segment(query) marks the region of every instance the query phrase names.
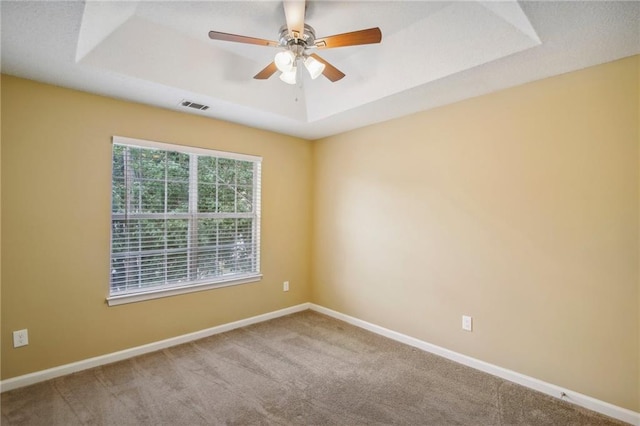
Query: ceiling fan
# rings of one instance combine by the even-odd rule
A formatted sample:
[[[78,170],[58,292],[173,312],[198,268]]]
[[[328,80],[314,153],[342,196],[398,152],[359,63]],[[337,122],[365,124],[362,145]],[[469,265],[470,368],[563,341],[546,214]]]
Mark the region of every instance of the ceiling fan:
[[[275,56],[273,61],[252,78],[257,79],[268,79],[277,71],[281,72],[280,79],[289,84],[296,84],[298,71],[298,63],[302,63],[309,73],[313,80],[321,74],[331,81],[336,82],[346,75],[315,53],[311,50],[380,43],[382,37],[381,30],[377,27],[319,38],[316,38],[315,31],[310,25],[304,23],[305,13],[305,0],[284,0],[283,2],[286,24],[280,28],[279,41],[275,41],[214,31],[209,31],[210,39],[266,46],[276,47],[281,49]]]

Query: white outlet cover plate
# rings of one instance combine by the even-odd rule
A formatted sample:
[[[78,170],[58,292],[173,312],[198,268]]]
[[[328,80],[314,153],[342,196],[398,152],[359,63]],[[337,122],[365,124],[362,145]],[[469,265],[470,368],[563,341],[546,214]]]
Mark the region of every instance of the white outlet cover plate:
[[[468,331],[472,331],[472,317],[470,316],[463,315],[462,318],[462,326],[463,330]]]
[[[15,348],[28,345],[28,332],[27,328],[22,330],[18,330],[13,332],[13,340],[14,348]]]

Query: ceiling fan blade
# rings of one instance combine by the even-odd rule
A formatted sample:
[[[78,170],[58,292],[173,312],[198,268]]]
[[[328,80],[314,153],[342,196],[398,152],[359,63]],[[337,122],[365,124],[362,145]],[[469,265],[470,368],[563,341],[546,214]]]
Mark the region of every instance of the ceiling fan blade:
[[[315,40],[315,46],[319,48],[330,48],[379,43],[381,42],[382,35],[381,30],[377,27],[346,33],[320,38]]]
[[[298,38],[304,34],[305,0],[284,0],[283,4],[287,26],[290,37]]]
[[[335,82],[345,77],[345,74],[343,73],[328,62],[316,54],[314,53],[310,55],[310,56],[317,60],[325,65],[325,67],[322,73],[326,78],[333,82]]]
[[[276,68],[275,62],[272,62],[259,72],[252,78],[257,79],[267,79],[273,75],[277,70],[277,66]]]
[[[214,31],[209,31],[209,38],[216,40],[228,41],[233,42],[266,46],[272,46],[276,47],[279,46],[279,42],[268,40],[238,35],[220,32]]]

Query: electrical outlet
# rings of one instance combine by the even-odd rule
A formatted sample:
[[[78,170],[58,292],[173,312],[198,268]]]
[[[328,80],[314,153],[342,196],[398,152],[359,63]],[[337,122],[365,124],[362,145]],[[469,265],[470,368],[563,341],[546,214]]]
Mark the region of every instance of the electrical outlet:
[[[28,332],[27,328],[22,330],[14,331],[13,334],[13,344],[14,348],[20,347],[28,345]]]
[[[470,316],[463,315],[462,318],[462,329],[466,331],[472,331],[472,317]]]
[[[289,290],[289,282],[287,281],[286,280],[283,284],[283,290],[284,292],[288,292]]]

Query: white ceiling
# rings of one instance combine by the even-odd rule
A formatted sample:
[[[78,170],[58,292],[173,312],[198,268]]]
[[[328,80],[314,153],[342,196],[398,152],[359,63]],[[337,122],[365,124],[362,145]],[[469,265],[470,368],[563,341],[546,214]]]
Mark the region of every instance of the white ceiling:
[[[640,2],[546,1],[525,2],[509,1],[370,1],[314,1],[307,4],[306,22],[314,27],[319,37],[379,26],[383,35],[381,44],[321,50],[319,54],[347,75],[335,84],[322,77],[312,81],[305,73],[301,85],[289,86],[274,76],[267,80],[255,80],[251,77],[273,60],[276,48],[209,40],[208,31],[213,30],[275,40],[285,20],[281,2],[263,1],[123,1],[43,1],[4,1],[0,3],[1,25],[1,67],[3,73],[108,96],[221,119],[309,139],[316,139],[523,83],[640,53]],[[211,106],[207,111],[197,111],[179,106],[183,99]]]

